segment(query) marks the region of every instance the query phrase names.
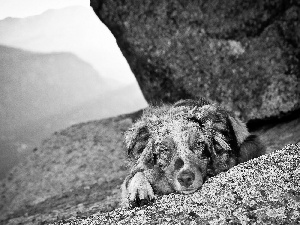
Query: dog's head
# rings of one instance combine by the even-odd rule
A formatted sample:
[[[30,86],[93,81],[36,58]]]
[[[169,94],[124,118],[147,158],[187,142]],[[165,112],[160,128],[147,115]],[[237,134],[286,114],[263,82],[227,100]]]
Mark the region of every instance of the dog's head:
[[[133,163],[133,169],[148,170],[154,170],[158,176],[153,180],[166,179],[170,189],[182,193],[192,193],[201,187],[206,178],[227,170],[237,164],[237,157],[239,147],[249,134],[245,125],[239,120],[218,106],[210,103],[204,100],[198,101],[186,100],[178,102],[174,105],[157,108],[153,108],[146,112],[138,122],[133,125],[133,127],[126,132],[125,137],[128,150],[128,155]]]

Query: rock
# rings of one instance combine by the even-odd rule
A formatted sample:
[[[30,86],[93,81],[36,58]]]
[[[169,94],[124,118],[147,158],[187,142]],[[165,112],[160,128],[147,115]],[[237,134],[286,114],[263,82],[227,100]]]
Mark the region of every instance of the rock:
[[[172,102],[186,98],[196,98],[203,96],[211,100],[215,101],[232,110],[246,120],[261,119],[272,117],[277,117],[300,108],[300,69],[299,65],[300,55],[300,5],[298,0],[280,0],[268,1],[234,0],[229,3],[220,0],[200,1],[163,0],[159,1],[142,0],[144,1],[91,0],[91,5],[99,18],[111,31],[115,37],[120,48],[135,75],[147,102]]]
[[[33,150],[25,160],[11,171],[10,175],[0,182],[0,224],[39,224],[73,219],[77,223],[81,222],[80,218],[85,218],[100,212],[107,212],[119,207],[120,191],[120,186],[128,172],[126,166],[126,162],[124,157],[123,132],[141,115],[141,111],[135,113],[104,120],[78,124],[56,133],[43,142],[41,146]],[[256,130],[267,147],[268,153],[281,148],[288,143],[296,143],[300,141],[300,118],[296,117],[289,120],[276,120],[276,127],[274,122],[267,124]]]
[[[132,120],[135,116],[134,114],[127,116],[121,116],[114,118],[78,124],[61,131],[58,131],[42,143],[40,147],[31,152],[22,162],[13,169],[5,179],[0,181],[0,224],[27,224],[46,221],[52,221],[58,219],[81,216],[95,212],[112,210],[118,206],[119,202],[120,186],[126,176],[127,171],[122,133],[132,124]]]
[[[281,150],[278,150],[272,153],[239,165],[210,179],[203,185],[202,189],[193,194],[187,195],[172,194],[159,197],[154,204],[129,210],[122,208],[106,213],[98,213],[88,218],[82,219],[62,221],[58,224],[170,224],[274,224],[300,224],[300,146],[294,145],[289,145]]]
[[[267,121],[257,121],[253,124],[249,122],[247,125],[249,129],[250,127],[252,132],[258,134],[266,147],[267,153],[269,153],[282,148],[287,144],[295,144],[300,142],[300,121],[299,112],[296,114],[288,116],[290,117],[285,117],[281,119],[275,119]]]

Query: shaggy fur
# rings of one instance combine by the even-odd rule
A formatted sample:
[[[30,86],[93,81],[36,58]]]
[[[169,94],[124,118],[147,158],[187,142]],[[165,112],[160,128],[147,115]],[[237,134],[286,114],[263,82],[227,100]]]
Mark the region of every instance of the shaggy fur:
[[[153,107],[145,111],[143,115],[125,134],[126,147],[131,169],[122,186],[122,200],[123,206],[141,206],[154,200],[156,194],[166,194],[175,192],[186,194],[192,193],[201,187],[206,179],[221,172],[226,171],[237,164],[259,156],[265,153],[264,147],[256,136],[249,134],[245,124],[222,108],[203,99],[198,100],[200,101],[188,100],[179,101],[172,106]]]

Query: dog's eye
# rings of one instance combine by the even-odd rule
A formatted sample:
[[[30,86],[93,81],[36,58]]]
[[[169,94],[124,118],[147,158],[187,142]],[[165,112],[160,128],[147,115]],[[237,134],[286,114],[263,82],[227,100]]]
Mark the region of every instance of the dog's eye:
[[[196,141],[193,145],[193,151],[196,153],[201,153],[205,147],[205,143],[201,141]]]
[[[195,144],[195,148],[204,148],[202,147],[206,144],[205,143],[201,141],[197,141]]]
[[[193,149],[192,149],[194,153],[202,157],[207,158],[209,157],[209,152],[208,147],[206,143],[202,141],[196,141],[193,146]]]
[[[209,149],[209,147],[206,143],[204,149],[202,152],[202,157],[206,158],[210,158],[211,157]]]

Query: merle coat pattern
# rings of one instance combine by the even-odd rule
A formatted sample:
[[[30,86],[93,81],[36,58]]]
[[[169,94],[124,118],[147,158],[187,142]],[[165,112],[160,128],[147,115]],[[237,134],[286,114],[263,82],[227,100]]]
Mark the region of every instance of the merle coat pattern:
[[[173,105],[165,105],[161,107],[152,107],[144,112],[143,116],[125,133],[125,140],[127,147],[127,153],[131,169],[122,186],[122,200],[123,206],[132,207],[145,205],[155,199],[155,194],[166,194],[175,192],[186,194],[193,193],[201,187],[207,178],[228,170],[239,163],[246,161],[264,154],[264,147],[261,143],[258,137],[249,133],[244,123],[230,113],[216,104],[211,103],[201,98],[199,101],[189,100],[183,100],[178,102]]]

